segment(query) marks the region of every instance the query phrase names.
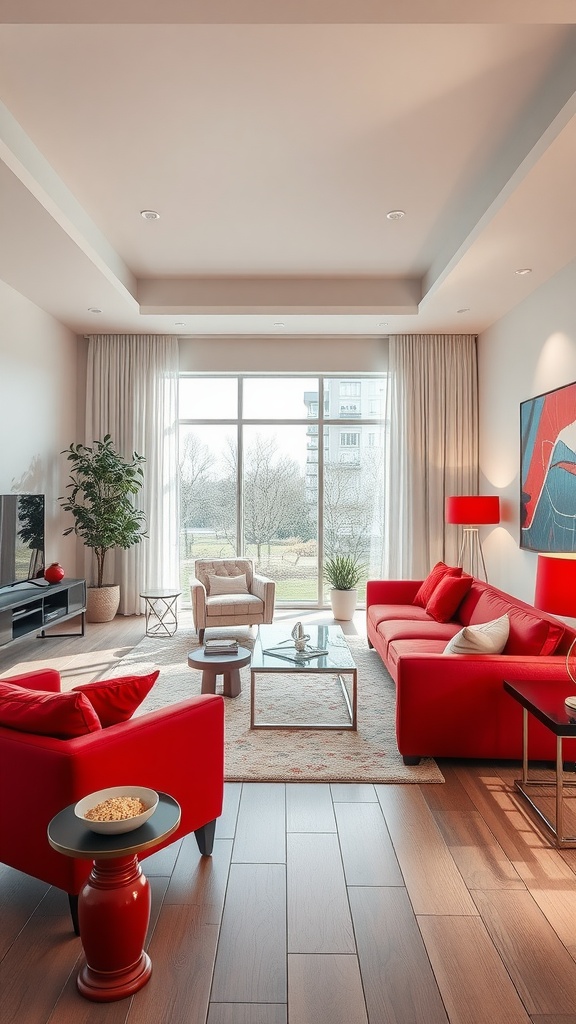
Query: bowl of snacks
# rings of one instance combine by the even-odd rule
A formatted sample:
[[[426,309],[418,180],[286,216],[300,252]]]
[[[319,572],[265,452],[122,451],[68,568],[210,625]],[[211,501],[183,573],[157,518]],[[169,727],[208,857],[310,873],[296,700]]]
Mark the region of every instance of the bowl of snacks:
[[[92,831],[104,834],[121,834],[137,829],[149,819],[156,809],[159,801],[158,793],[154,790],[139,786],[116,786],[92,793],[77,802],[74,809],[76,816],[80,822]]]

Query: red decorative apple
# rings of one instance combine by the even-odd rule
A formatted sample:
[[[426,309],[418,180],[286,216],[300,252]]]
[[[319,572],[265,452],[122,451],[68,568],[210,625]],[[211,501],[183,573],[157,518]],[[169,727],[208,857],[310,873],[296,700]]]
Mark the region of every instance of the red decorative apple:
[[[51,584],[59,583],[63,578],[65,574],[65,570],[63,568],[58,562],[53,562],[44,570],[44,578]]]

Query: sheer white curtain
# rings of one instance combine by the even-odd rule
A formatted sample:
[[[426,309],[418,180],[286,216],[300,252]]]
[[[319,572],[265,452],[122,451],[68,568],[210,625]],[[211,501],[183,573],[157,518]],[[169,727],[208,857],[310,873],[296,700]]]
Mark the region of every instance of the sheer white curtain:
[[[106,568],[107,582],[119,583],[121,588],[120,611],[123,615],[142,613],[141,591],[147,588],[178,588],[177,390],[178,386],[178,343],[176,338],[156,335],[95,335],[89,337],[87,370],[86,443],[101,439],[109,432],[117,449],[128,459],[134,451],[145,456],[144,484],[137,503],[146,513],[148,539],[126,551],[118,550],[109,554]],[[89,581],[94,568],[90,563],[86,575]]]
[[[446,531],[444,521],[444,500],[447,495],[478,493],[478,417],[476,337],[469,335],[397,335],[389,338],[389,385],[387,421],[390,425],[386,456],[386,536],[383,572],[384,578],[422,578],[439,558],[455,564],[458,556],[456,530],[452,526]]]

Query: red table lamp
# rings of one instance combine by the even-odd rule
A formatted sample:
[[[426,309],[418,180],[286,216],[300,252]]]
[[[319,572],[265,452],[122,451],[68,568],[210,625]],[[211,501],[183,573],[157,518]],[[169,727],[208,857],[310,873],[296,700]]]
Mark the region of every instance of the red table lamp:
[[[549,554],[538,554],[535,594],[535,606],[552,614],[572,618],[576,617],[576,556],[565,553],[559,555]],[[567,673],[576,685],[576,640],[571,645],[566,658]],[[576,710],[576,697],[570,697],[565,701],[571,713]]]
[[[459,554],[458,565],[464,568],[464,560],[468,558],[469,570],[473,576],[480,577],[480,569],[487,582],[487,574],[478,529],[478,525],[495,524],[500,523],[500,500],[498,496],[464,495],[447,497],[445,504],[445,521],[449,524],[460,525],[464,526],[462,541]]]

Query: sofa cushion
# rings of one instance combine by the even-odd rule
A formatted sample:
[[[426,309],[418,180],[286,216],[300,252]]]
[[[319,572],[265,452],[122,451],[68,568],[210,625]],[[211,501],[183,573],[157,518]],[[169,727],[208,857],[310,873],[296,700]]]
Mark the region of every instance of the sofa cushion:
[[[103,728],[129,720],[134,712],[146,697],[159,675],[159,669],[145,675],[136,675],[126,676],[83,684],[73,687],[73,691],[78,691],[84,694],[93,706]]]
[[[439,622],[448,622],[453,618],[459,605],[472,585],[473,577],[459,570],[459,574],[454,570],[449,570],[442,578],[434,590],[426,606],[426,613]]]
[[[0,725],[24,732],[66,739],[101,730],[101,723],[91,703],[84,694],[72,691],[60,692],[34,690],[12,684],[8,681],[0,681]]]
[[[499,654],[503,652],[509,634],[510,622],[507,614],[492,621],[472,626],[463,627],[448,643],[443,654],[465,655],[472,654]]]
[[[249,593],[245,573],[233,576],[208,575],[208,582],[209,586],[208,589],[210,596],[217,596],[233,594],[245,594]]]
[[[510,602],[493,591],[486,590],[479,599],[472,614],[470,624],[473,625],[499,617],[508,613],[510,621],[510,630],[508,639],[503,653],[511,655],[543,656],[553,654],[562,638],[564,631],[563,627],[539,616],[536,609],[532,612]]]
[[[445,646],[445,641],[436,639],[401,639],[392,641],[389,645],[388,650],[388,657],[390,666],[396,667],[399,660],[404,657],[417,655],[421,656],[438,655],[442,656]],[[430,679],[432,667],[424,660],[422,663],[423,679]]]
[[[430,621],[424,607],[411,604],[375,604],[369,606],[367,610],[368,619],[376,628],[381,621],[390,620]]]
[[[377,628],[378,634],[388,643],[401,639],[428,639],[448,641],[459,631],[459,624],[450,622],[444,623],[428,618],[424,621],[412,620],[386,620],[380,623]]]
[[[425,608],[433,592],[446,573],[453,572],[457,575],[461,574],[462,570],[455,567],[450,567],[440,560],[432,569],[421,585],[413,599],[414,604]]]

